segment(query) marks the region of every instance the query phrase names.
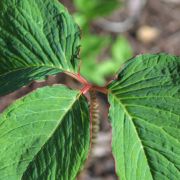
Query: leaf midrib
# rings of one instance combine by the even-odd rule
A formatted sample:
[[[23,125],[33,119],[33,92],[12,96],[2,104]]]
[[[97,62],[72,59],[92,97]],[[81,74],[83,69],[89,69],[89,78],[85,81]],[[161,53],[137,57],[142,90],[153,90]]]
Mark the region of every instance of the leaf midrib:
[[[111,95],[113,95],[114,99],[118,102],[123,109],[125,113],[129,118],[130,122],[132,123],[135,130],[135,132],[138,138],[138,140],[142,146],[142,149],[144,153],[146,161],[147,162],[149,171],[151,175],[151,179],[153,180],[153,178],[149,163],[147,159],[148,159],[146,153],[144,149],[144,146],[140,138],[136,127],[132,119],[133,119],[133,116],[131,116],[127,109],[121,101],[116,95],[111,92]]]
[[[20,68],[19,68],[12,70],[9,71],[5,73],[0,74],[0,77],[11,73],[14,72],[21,70],[24,70],[32,68],[42,68],[43,67],[51,69],[49,68],[53,69],[56,69],[62,71],[60,72],[66,71],[68,70],[65,70],[62,68],[54,66],[49,66],[45,65],[41,64],[43,65],[36,65],[28,66]]]
[[[57,124],[57,125],[49,136],[47,136],[47,140],[45,142],[41,147],[39,151],[35,154],[33,159],[32,160],[32,161],[30,161],[23,173],[21,179],[23,177],[28,168],[31,163],[32,162],[35,160],[39,152],[41,152],[44,147],[48,142],[53,135],[60,126],[63,121],[64,117],[66,116],[69,111],[74,105],[81,96],[81,93],[77,94],[79,95],[75,95],[77,96],[70,106],[68,107],[66,112],[63,114],[61,119],[62,119],[60,123]],[[59,120],[60,122],[60,119]]]

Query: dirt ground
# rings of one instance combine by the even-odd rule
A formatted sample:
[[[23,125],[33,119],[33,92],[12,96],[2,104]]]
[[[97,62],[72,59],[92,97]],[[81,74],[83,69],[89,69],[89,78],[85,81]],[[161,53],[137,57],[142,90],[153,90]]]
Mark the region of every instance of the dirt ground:
[[[124,33],[131,43],[134,50],[134,55],[145,53],[151,53],[164,52],[177,55],[180,55],[180,0],[149,0],[147,4],[143,10],[138,21],[134,27],[129,31]],[[92,159],[88,165],[88,169],[85,170],[79,179],[92,180],[116,180],[117,178],[115,174],[114,165],[114,160],[111,151],[110,147],[111,141],[111,128],[108,122],[107,116],[108,112],[108,106],[106,98],[102,95],[99,94],[99,102],[101,106],[100,113],[101,111],[101,117],[100,132],[97,139],[97,145],[94,150]],[[66,77],[59,75],[55,77],[49,77],[46,82],[38,83],[33,82],[27,87],[25,87],[18,91],[9,95],[4,97],[0,97],[0,111],[2,112],[4,108],[8,105],[14,100],[31,91],[31,90],[40,86],[49,85],[60,82],[68,82],[68,84],[75,83]],[[75,11],[70,0],[61,0],[71,11]],[[97,33],[99,28],[93,25],[93,26],[97,29]],[[119,19],[113,19],[116,21]],[[104,33],[109,33],[105,31]],[[104,30],[100,30],[101,32]]]

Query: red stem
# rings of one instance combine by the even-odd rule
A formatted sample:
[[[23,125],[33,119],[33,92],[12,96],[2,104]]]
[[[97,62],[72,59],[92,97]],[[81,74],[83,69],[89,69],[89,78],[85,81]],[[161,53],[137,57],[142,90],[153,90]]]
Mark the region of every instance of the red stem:
[[[104,94],[108,94],[108,89],[105,87],[93,86],[92,85],[91,90],[94,90],[100,92]]]
[[[65,71],[64,73],[70,76],[75,79],[82,84],[88,84],[88,81],[83,77],[79,74],[76,74],[71,72]]]
[[[108,92],[107,87],[106,89],[106,85],[105,87],[101,87],[90,84],[87,80],[78,73],[78,74],[73,73],[71,72],[65,71],[64,73],[70,76],[75,79],[83,85],[83,89],[82,87],[81,92],[84,94],[86,94],[88,91],[93,90],[100,92],[104,94],[107,94]]]

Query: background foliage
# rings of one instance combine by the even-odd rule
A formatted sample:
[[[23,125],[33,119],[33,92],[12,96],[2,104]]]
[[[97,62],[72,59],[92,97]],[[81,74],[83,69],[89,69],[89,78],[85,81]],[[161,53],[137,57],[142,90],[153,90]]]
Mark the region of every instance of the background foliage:
[[[91,26],[92,22],[97,18],[105,17],[112,13],[115,10],[121,7],[122,4],[117,0],[107,1],[109,0],[105,0],[98,1],[94,0],[90,1],[80,0],[74,0],[75,9],[77,11],[74,15],[76,21],[82,29],[82,35],[83,37],[82,42],[81,57],[82,61],[81,72],[85,77],[94,83],[101,85],[105,85],[105,77],[111,77],[114,73],[118,71],[120,66],[128,59],[133,56],[133,51],[130,44],[126,38],[122,35],[116,36],[116,37],[110,34],[105,33],[99,34],[94,31]],[[103,58],[103,61],[100,60]]]

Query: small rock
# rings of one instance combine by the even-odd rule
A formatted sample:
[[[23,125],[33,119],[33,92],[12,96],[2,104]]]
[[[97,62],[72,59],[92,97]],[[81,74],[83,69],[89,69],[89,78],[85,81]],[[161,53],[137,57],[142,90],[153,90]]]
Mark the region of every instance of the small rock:
[[[145,44],[148,44],[154,42],[158,38],[160,34],[160,30],[154,27],[148,26],[142,26],[142,28],[141,26],[137,32],[137,36],[138,40]]]

